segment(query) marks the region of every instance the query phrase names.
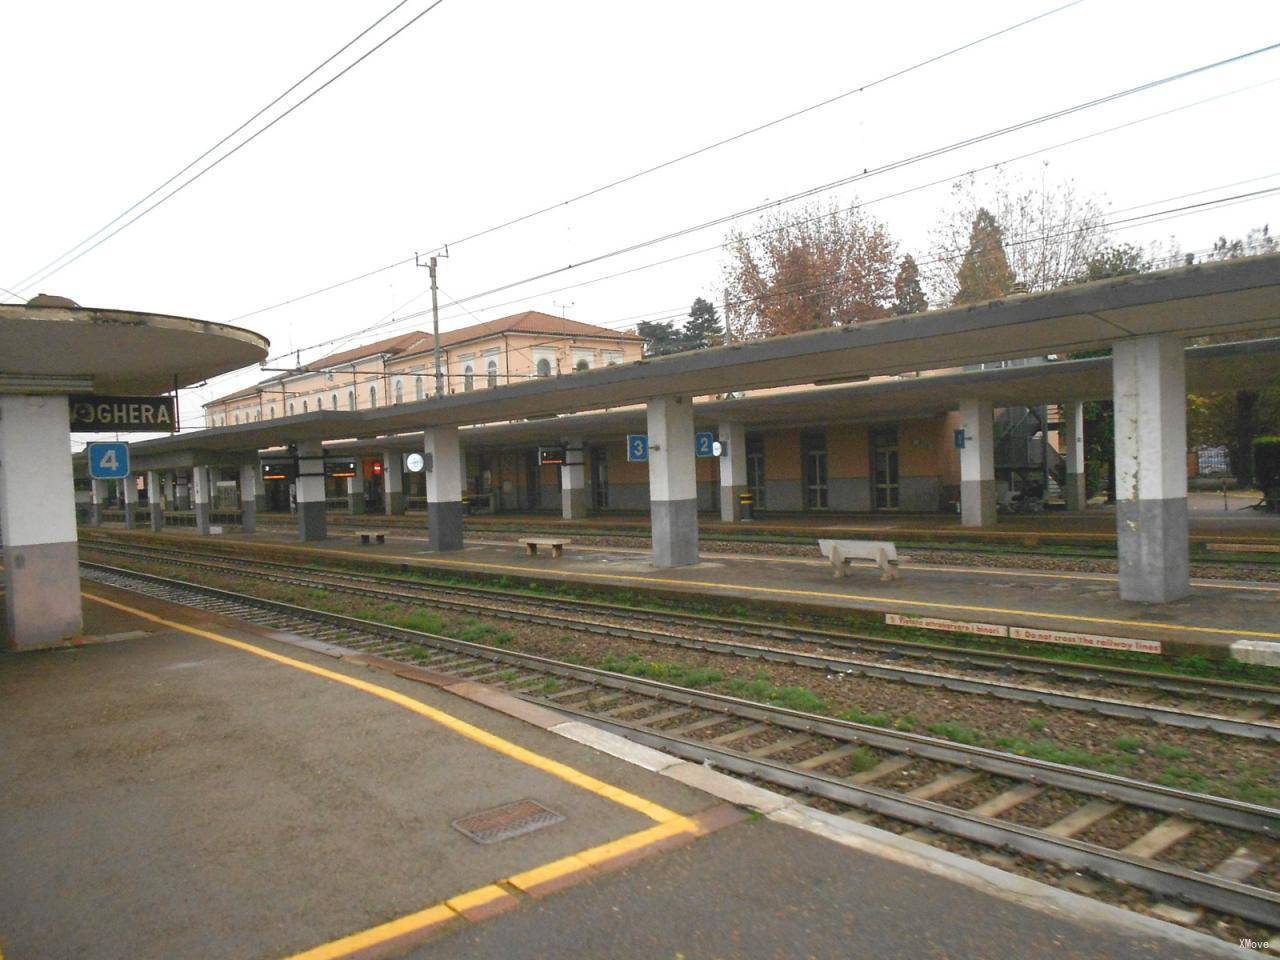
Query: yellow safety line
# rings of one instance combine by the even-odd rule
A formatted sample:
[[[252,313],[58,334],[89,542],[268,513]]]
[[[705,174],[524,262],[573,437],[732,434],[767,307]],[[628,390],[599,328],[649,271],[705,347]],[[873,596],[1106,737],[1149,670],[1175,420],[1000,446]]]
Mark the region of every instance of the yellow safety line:
[[[541,755],[411,697],[386,687],[270,651],[255,645],[200,628],[169,620],[119,602],[84,591],[83,597],[166,627],[214,641],[368,693],[432,720],[446,728],[493,750],[590,792],[636,811],[659,823],[665,823],[681,817],[677,813],[653,802],[595,778],[563,763]]]
[[[936,610],[946,610],[1033,617],[1065,621],[1238,637],[1252,637],[1280,641],[1280,632],[1218,628],[1045,612],[1040,611],[879,597],[798,589],[765,587],[736,583],[724,583],[573,570],[571,577],[604,581],[616,581],[740,591],[746,593],[815,597],[827,600],[859,601],[884,606],[906,606]],[[498,571],[536,577],[545,573],[523,566],[472,561],[455,561],[432,557],[429,561],[417,556],[363,553],[327,548],[298,548],[283,544],[269,544],[283,549],[388,561],[408,561],[429,567],[437,565]]]

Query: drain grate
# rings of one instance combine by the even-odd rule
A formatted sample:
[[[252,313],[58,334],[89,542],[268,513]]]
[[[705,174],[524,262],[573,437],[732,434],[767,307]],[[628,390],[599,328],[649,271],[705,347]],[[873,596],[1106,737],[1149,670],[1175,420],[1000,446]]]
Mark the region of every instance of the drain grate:
[[[450,825],[479,844],[491,844],[525,834],[564,821],[564,816],[532,800],[526,799],[469,815],[454,821]]]

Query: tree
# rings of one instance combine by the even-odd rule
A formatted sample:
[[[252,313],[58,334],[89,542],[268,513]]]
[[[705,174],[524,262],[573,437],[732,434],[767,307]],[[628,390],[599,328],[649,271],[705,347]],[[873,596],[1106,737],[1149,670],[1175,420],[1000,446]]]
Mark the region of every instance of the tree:
[[[681,338],[685,350],[699,349],[720,344],[723,340],[723,331],[715,306],[703,298],[698,297],[694,301],[682,331]]]
[[[956,275],[957,290],[952,302],[956,304],[974,303],[1001,297],[1012,291],[1015,281],[1014,273],[1008,262],[1004,246],[1003,231],[992,214],[984,208],[979,208],[972,223],[968,246]]]
[[[673,322],[642,321],[637,324],[636,331],[639,336],[646,340],[645,356],[660,356],[681,352],[684,348],[681,332],[676,329]]]
[[[1127,243],[1104,247],[1093,254],[1086,263],[1083,270],[1071,282],[1082,283],[1136,274],[1151,269],[1150,264],[1144,260],[1142,248]]]
[[[732,259],[725,272],[730,295],[742,305],[734,330],[745,338],[774,336],[842,324],[855,323],[889,316],[893,303],[893,279],[896,262],[896,246],[883,224],[863,212],[857,204],[845,208],[809,206],[764,217],[753,234],[733,231],[728,238]]]
[[[1043,181],[1033,186],[1009,180],[1001,173],[980,184],[975,175],[963,178],[952,185],[952,202],[930,234],[930,255],[926,272],[926,286],[934,303],[971,302],[958,300],[959,274],[971,245],[973,230],[979,211],[985,211],[1003,231],[999,255],[993,249],[990,256],[1002,256],[1014,276],[1007,286],[999,282],[988,285],[1001,291],[992,296],[1005,295],[1016,281],[1031,292],[1052,289],[1081,276],[1090,260],[1107,245],[1107,233],[1101,202],[1080,193],[1070,180],[1055,184]],[[1003,273],[998,263],[988,265],[979,260],[971,267],[989,269],[994,274]]]
[[[919,269],[913,257],[909,253],[902,260],[894,281],[895,302],[893,309],[894,315],[900,316],[923,312],[928,309],[928,302],[921,285]]]

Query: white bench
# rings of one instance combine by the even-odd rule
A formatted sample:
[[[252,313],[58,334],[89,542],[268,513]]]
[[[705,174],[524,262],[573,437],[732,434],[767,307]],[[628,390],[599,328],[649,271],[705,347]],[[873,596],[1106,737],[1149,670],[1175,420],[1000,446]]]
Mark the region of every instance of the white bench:
[[[539,545],[551,548],[553,558],[558,558],[562,556],[564,546],[573,542],[567,539],[548,537],[529,537],[523,538],[518,541],[525,545],[529,556],[537,555]]]
[[[361,545],[368,545],[372,542],[379,544],[385,543],[386,531],[363,531],[359,534]]]
[[[820,551],[831,562],[834,577],[846,577],[848,565],[854,560],[872,560],[882,572],[881,581],[890,581],[898,578],[898,560],[895,546],[892,542],[876,541],[838,540],[819,539],[818,543]]]

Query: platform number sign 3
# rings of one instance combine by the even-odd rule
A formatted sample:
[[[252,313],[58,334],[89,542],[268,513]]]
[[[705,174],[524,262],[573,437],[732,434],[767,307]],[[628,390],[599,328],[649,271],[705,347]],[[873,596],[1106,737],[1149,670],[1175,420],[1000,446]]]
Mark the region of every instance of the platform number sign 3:
[[[87,445],[90,477],[94,479],[123,479],[130,474],[129,450],[127,442],[95,442]]]
[[[695,451],[696,457],[702,458],[707,457],[711,457],[715,455],[714,445],[715,441],[714,433],[709,431],[695,432]]]
[[[649,457],[649,441],[647,435],[641,434],[627,435],[627,461],[632,462],[646,462]]]

